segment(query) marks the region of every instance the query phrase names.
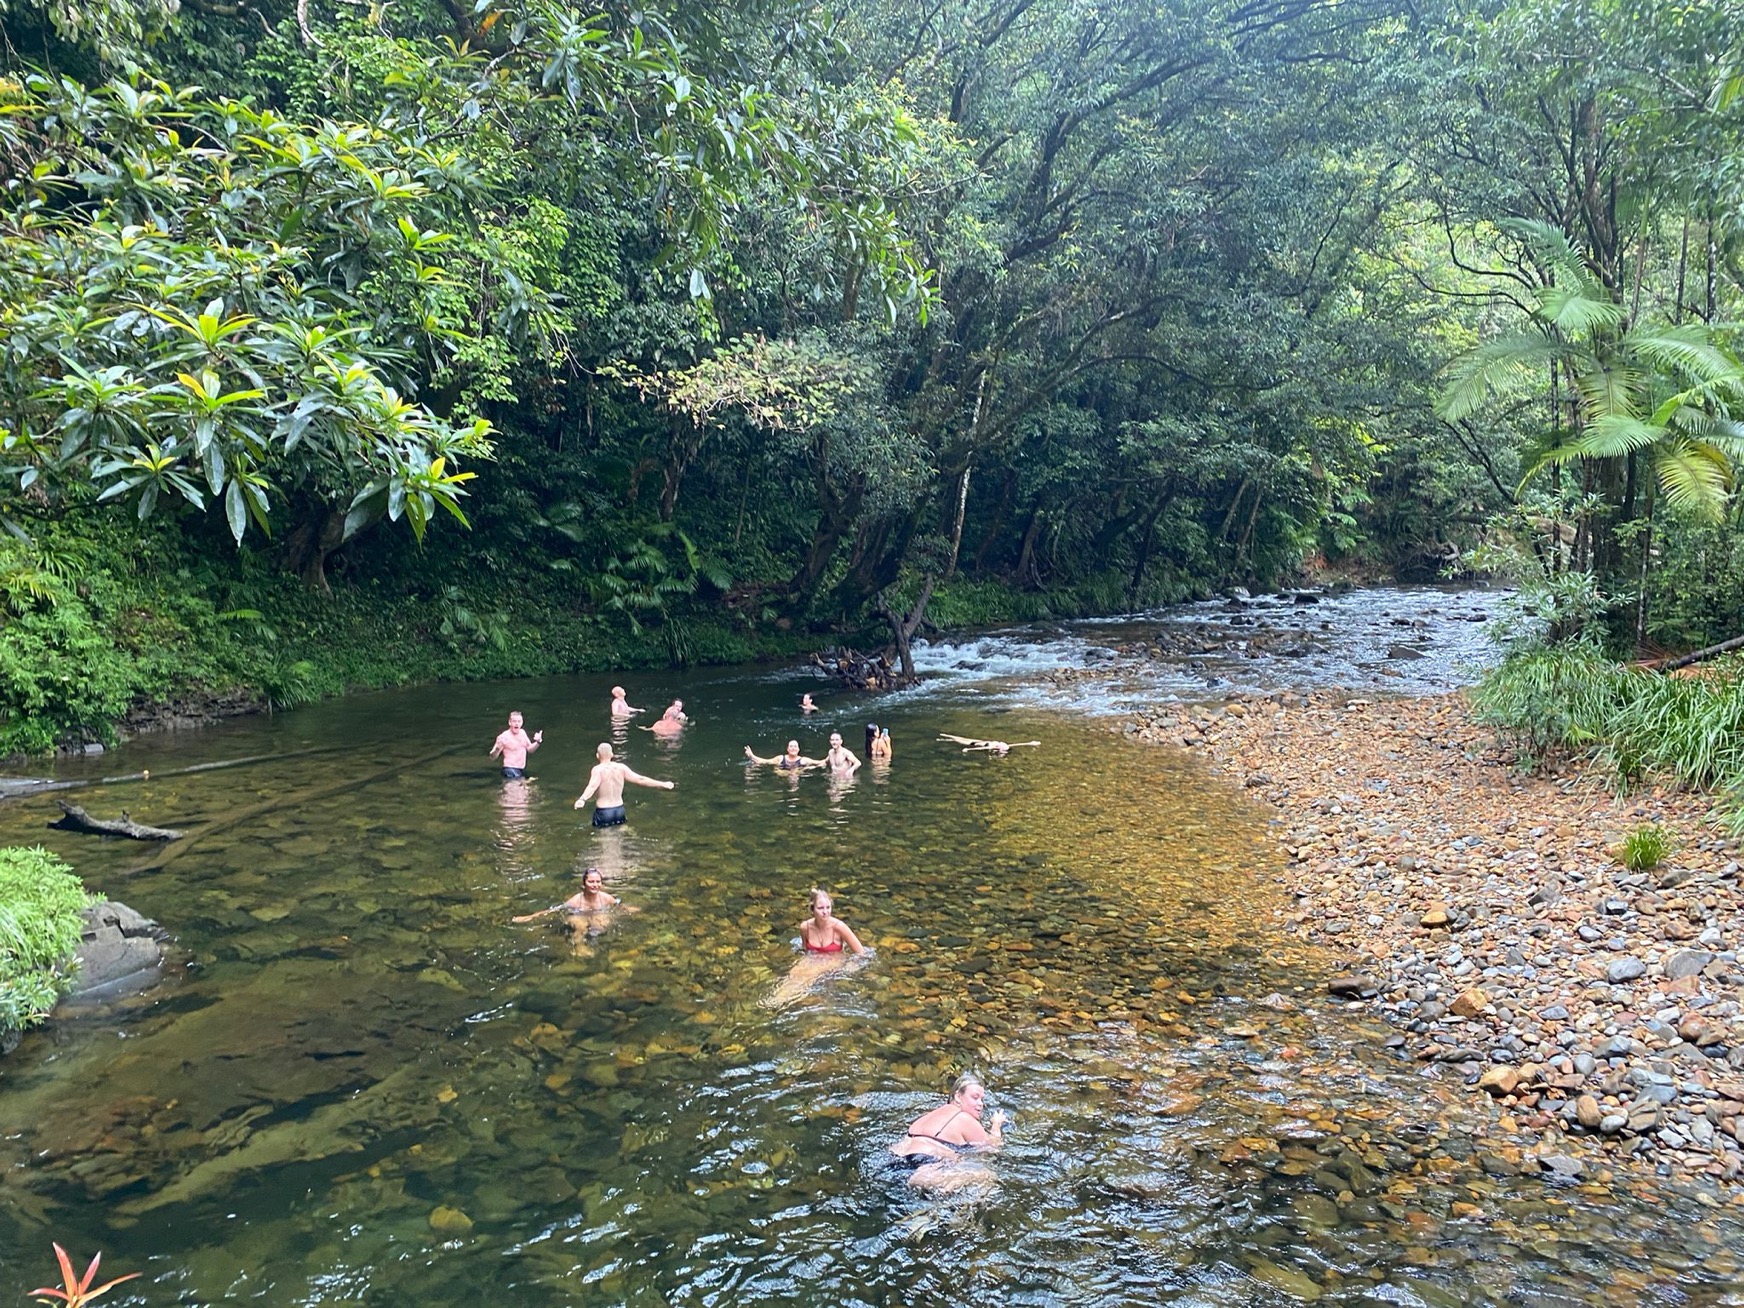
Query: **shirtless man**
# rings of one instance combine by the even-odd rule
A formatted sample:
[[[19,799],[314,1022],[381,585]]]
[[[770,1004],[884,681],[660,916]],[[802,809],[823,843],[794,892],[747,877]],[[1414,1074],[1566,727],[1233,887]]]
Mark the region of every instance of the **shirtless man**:
[[[679,734],[685,726],[691,721],[683,711],[682,700],[675,699],[662,716],[648,729],[657,735],[672,736]]]
[[[772,757],[764,757],[756,755],[748,744],[744,749],[745,757],[757,764],[775,766],[779,771],[796,772],[805,767],[825,766],[824,761],[802,756],[797,740],[790,740],[787,744],[785,753]]]
[[[803,693],[801,699],[801,710],[803,714],[809,714],[817,711],[817,706],[813,701],[811,693]]]
[[[542,730],[529,737],[523,728],[523,715],[517,711],[509,713],[507,729],[498,735],[488,756],[492,758],[502,755],[502,774],[505,779],[516,780],[523,778],[528,753],[535,751],[542,742]]]
[[[840,733],[832,733],[829,739],[829,749],[826,755],[826,763],[832,775],[841,777],[850,776],[862,766],[862,762],[853,752],[846,749]]]
[[[511,921],[518,924],[529,922],[548,915],[561,912],[571,916],[600,913],[621,904],[621,900],[603,890],[603,875],[597,867],[588,867],[585,872],[583,889],[564,901],[533,913],[513,917]]]
[[[669,790],[674,789],[674,783],[647,778],[635,772],[624,764],[614,761],[611,744],[601,742],[596,751],[598,761],[591,773],[589,784],[573,806],[580,810],[597,794],[597,804],[592,817],[592,826],[605,827],[620,825],[626,821],[623,793],[626,784]]]
[[[646,710],[628,705],[627,693],[622,686],[614,686],[611,691],[612,699],[610,714],[613,721],[619,721]]]

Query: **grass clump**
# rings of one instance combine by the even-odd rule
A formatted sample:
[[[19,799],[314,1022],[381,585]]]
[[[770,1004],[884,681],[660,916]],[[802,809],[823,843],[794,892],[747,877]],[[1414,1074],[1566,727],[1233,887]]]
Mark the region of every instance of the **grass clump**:
[[[15,847],[0,849],[0,1040],[41,1022],[70,985],[75,967],[74,953],[82,933],[82,913],[91,901],[81,882],[61,859],[42,848]]]
[[[1617,852],[1617,856],[1623,867],[1630,871],[1647,871],[1658,867],[1670,853],[1674,844],[1671,834],[1659,826],[1648,823],[1626,834]]]
[[[1715,816],[1732,834],[1744,834],[1744,662],[1729,660],[1708,665],[1700,677],[1675,677],[1610,661],[1593,646],[1579,645],[1530,649],[1513,655],[1489,673],[1471,695],[1475,716],[1535,760],[1557,755],[1590,759],[1608,770],[1620,792],[1652,777],[1691,790],[1718,792]]]

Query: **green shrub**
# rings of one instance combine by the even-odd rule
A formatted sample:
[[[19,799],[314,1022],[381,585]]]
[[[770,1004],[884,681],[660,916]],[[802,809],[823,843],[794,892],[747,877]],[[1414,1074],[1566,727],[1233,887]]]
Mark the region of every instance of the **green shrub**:
[[[1631,871],[1641,871],[1650,870],[1660,865],[1671,851],[1673,843],[1670,833],[1660,826],[1648,824],[1635,829],[1625,836],[1617,852],[1618,859],[1625,868]]]
[[[62,860],[42,848],[0,848],[0,1036],[40,1023],[69,985],[76,963],[72,957],[81,937],[83,911],[91,901],[81,883]]]
[[[1700,677],[1676,677],[1611,662],[1589,645],[1579,644],[1515,653],[1489,673],[1470,695],[1476,718],[1535,758],[1556,754],[1590,759],[1610,771],[1620,791],[1650,776],[1690,789],[1721,792],[1715,816],[1732,831],[1744,834],[1744,667],[1736,659],[1709,664]]]

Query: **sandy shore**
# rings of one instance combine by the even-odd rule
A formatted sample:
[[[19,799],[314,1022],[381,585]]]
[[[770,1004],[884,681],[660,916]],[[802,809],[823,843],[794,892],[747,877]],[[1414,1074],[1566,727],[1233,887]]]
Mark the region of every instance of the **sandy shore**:
[[[1488,730],[1473,723],[1461,696],[1379,701],[1318,693],[1241,699],[1220,707],[1172,707],[1126,721],[1120,729],[1133,738],[1200,751],[1278,813],[1273,825],[1296,901],[1287,926],[1348,956],[1349,972],[1332,983],[1334,993],[1373,1007],[1397,1026],[1400,1052],[1495,1099],[1498,1144],[1485,1169],[1580,1173],[1592,1162],[1643,1164],[1665,1178],[1707,1179],[1744,1203],[1744,967],[1736,951],[1744,938],[1739,849],[1707,825],[1701,797],[1652,791],[1616,799],[1591,775],[1526,776]],[[1611,852],[1626,832],[1651,821],[1671,829],[1680,843],[1653,872],[1628,873]]]

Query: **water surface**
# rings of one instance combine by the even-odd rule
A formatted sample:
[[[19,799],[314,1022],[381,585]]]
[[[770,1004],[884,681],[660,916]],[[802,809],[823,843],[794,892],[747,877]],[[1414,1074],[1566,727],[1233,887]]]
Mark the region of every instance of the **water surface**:
[[[45,840],[98,887],[170,926],[186,970],[140,1003],[59,1020],[0,1065],[0,1281],[22,1288],[48,1279],[48,1239],[147,1278],[110,1302],[312,1304],[950,1304],[1583,1303],[1603,1283],[1650,1303],[1731,1303],[1735,1227],[1696,1207],[1656,1209],[1598,1185],[1581,1192],[1484,1174],[1470,1099],[1382,1050],[1384,1032],[1323,998],[1333,960],[1285,937],[1263,815],[1184,754],[1124,744],[1089,721],[921,695],[881,701],[823,694],[824,713],[800,719],[801,676],[755,669],[636,680],[630,698],[656,709],[675,693],[700,720],[675,744],[621,732],[632,765],[679,784],[675,793],[631,790],[628,828],[596,833],[570,805],[607,723],[604,680],[568,678],[372,695],[179,737],[145,739],[63,774],[153,771],[154,780],[77,793],[100,816],[118,808],[195,834],[168,852],[44,831],[49,797],[0,807],[0,841]],[[942,1202],[912,1192],[883,1150],[965,1068],[979,1072],[1013,1120],[991,1192]],[[810,885],[825,884],[873,957],[774,1007]],[[892,727],[896,761],[845,783],[745,769],[741,746],[773,754],[791,735],[818,756],[833,725],[858,748],[868,715]],[[562,898],[591,863],[636,911],[588,939],[508,919]],[[527,783],[502,783],[484,756],[511,707],[547,733]],[[939,730],[1046,743],[999,759],[934,742]],[[172,777],[173,768],[264,754],[274,761]]]

